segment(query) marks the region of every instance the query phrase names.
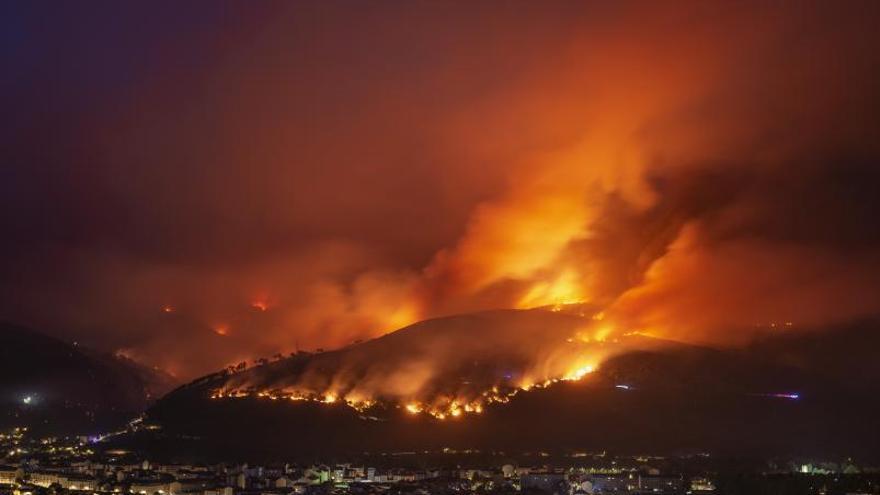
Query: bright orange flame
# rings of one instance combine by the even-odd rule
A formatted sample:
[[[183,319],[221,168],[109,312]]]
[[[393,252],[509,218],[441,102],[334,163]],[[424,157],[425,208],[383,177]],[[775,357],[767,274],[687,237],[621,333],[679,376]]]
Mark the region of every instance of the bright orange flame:
[[[563,378],[563,380],[573,381],[577,381],[581,379],[588,374],[595,372],[595,367],[592,365],[585,365],[574,370],[566,374]]]
[[[173,307],[169,305],[165,305],[164,307],[163,305],[162,311],[165,313],[171,313],[175,310],[174,309]]]
[[[565,270],[554,279],[547,281],[542,281],[535,283],[523,297],[519,301],[517,305],[520,308],[530,308],[553,305],[560,305],[573,304],[583,302],[586,298],[582,290],[582,284],[574,270]]]
[[[220,336],[227,336],[229,332],[229,327],[226,325],[218,325],[211,329],[215,332],[214,333]]]
[[[269,308],[268,303],[264,301],[260,300],[256,300],[251,303],[251,307],[262,312],[266,312]]]
[[[594,334],[593,338],[599,342],[604,342],[613,332],[613,328],[609,325],[604,325],[599,328]]]

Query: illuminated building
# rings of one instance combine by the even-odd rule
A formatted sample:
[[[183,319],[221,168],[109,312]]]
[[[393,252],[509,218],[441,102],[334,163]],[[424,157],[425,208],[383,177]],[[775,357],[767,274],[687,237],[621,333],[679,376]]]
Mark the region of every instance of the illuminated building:
[[[14,466],[10,466],[0,465],[0,485],[4,484],[9,485],[15,484],[17,479],[21,478],[22,474],[22,470]]]
[[[710,479],[702,477],[691,478],[690,486],[691,492],[695,494],[703,493],[707,493],[714,492],[715,488],[714,483]]]
[[[56,483],[60,485],[64,477],[63,473],[51,471],[45,471],[40,470],[29,473],[28,479],[30,483],[42,487],[48,487],[51,485]]]
[[[151,495],[155,493],[172,495],[178,492],[180,485],[176,482],[172,476],[165,474],[160,475],[133,479],[131,482],[130,493],[145,495]]]

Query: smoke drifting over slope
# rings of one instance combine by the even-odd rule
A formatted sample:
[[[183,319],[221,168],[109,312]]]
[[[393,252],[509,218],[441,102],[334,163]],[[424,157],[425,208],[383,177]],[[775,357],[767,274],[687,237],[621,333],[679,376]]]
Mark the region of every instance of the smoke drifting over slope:
[[[482,413],[491,404],[508,402],[519,393],[565,381],[579,381],[594,372],[602,361],[621,353],[670,347],[670,343],[632,335],[613,335],[613,329],[594,315],[587,317],[588,307],[569,307],[566,312],[537,310],[499,310],[427,320],[365,343],[335,351],[311,355],[301,354],[248,369],[230,368],[213,387],[211,398],[218,399],[249,397],[345,404],[365,414],[387,415],[397,408],[412,414],[427,414],[442,420]]]
[[[878,312],[878,249],[878,100],[877,5],[869,2],[832,6],[653,4],[390,5],[344,8],[318,4],[245,6],[207,11],[198,6],[112,6],[98,14],[42,12],[40,6],[6,6],[12,50],[4,52],[7,113],[21,117],[4,123],[2,189],[4,242],[0,307],[5,317],[93,341],[187,377],[250,357],[304,348],[331,347],[378,335],[424,318],[490,308],[519,308],[585,301],[603,308],[616,330],[715,343],[740,343],[759,327],[815,327]]]

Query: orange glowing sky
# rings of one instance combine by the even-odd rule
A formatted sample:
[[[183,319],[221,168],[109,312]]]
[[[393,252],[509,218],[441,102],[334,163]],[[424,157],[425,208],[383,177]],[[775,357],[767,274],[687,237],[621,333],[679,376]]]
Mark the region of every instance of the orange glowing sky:
[[[880,308],[878,166],[878,8],[874,2],[820,5],[623,2],[608,5],[577,2],[430,4],[407,2],[357,5],[299,2],[240,6],[117,5],[95,14],[24,6],[2,17],[13,49],[4,54],[7,114],[18,116],[3,127],[6,166],[0,173],[6,239],[0,276],[0,316],[111,350],[188,377],[245,359],[303,349],[330,348],[373,337],[427,317],[494,308],[520,308],[580,302],[601,306],[620,325],[673,338],[722,344],[745,342],[757,324],[790,321],[805,329],[875,314]]]

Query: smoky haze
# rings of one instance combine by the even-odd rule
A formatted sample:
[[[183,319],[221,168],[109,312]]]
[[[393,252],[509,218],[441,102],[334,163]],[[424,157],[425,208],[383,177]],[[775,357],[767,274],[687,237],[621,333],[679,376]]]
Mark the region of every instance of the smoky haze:
[[[588,3],[373,4],[273,3],[213,6],[167,2],[140,6],[109,3],[90,12],[64,5],[11,4],[3,7],[3,122],[2,126],[0,316],[165,368],[183,379],[246,359],[304,349],[339,347],[430,317],[487,309],[586,303],[602,307],[619,330],[714,344],[741,344],[765,328],[814,329],[880,312],[878,167],[880,62],[876,3],[847,2],[843,5]]]

